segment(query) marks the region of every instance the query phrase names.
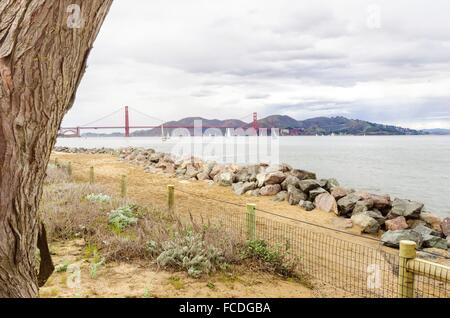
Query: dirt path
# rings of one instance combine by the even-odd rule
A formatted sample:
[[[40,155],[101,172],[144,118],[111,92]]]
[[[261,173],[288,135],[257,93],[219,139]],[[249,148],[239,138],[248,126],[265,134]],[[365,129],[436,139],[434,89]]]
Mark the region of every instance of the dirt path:
[[[70,264],[67,271],[53,274],[48,282],[40,291],[42,298],[64,297],[89,298],[105,297],[136,298],[154,298],[177,297],[196,298],[200,297],[229,298],[295,298],[320,297],[324,295],[308,288],[297,282],[268,274],[251,272],[241,268],[234,269],[232,273],[221,273],[198,279],[189,278],[185,273],[173,273],[159,270],[153,266],[144,262],[122,263],[109,263],[99,268],[95,277],[92,276],[89,263],[84,257],[85,244],[83,240],[73,240],[75,241],[61,242],[52,244],[51,250],[55,264]]]

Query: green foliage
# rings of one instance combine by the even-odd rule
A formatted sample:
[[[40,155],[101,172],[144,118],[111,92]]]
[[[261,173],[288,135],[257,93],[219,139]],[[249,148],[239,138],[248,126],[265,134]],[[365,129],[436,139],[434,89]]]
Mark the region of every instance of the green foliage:
[[[180,277],[173,276],[168,279],[170,284],[177,290],[180,290],[185,288],[185,285],[183,281]]]
[[[247,256],[256,258],[265,262],[272,263],[278,262],[282,257],[279,251],[270,249],[266,242],[262,240],[254,240],[252,241],[248,241],[247,244]]]
[[[275,249],[268,246],[267,242],[263,240],[253,240],[247,242],[246,247],[244,253],[246,258],[254,259],[259,262],[266,270],[273,271],[282,275],[287,276],[293,276],[296,262],[288,259],[288,255],[286,253],[282,253],[280,248]]]
[[[90,266],[90,275],[93,279],[97,278],[97,273],[98,271],[105,262],[105,259],[103,258],[97,258],[99,259],[94,258],[91,263]]]
[[[85,248],[85,255],[84,255],[86,259],[89,259],[90,265],[90,274],[91,278],[95,279],[97,277],[97,273],[100,268],[105,262],[105,258],[101,257],[101,256],[96,245],[92,244],[88,244]]]
[[[174,239],[163,243],[159,246],[153,242],[149,242],[148,248],[150,252],[156,254],[161,251],[157,259],[157,263],[163,267],[171,267],[186,270],[189,276],[197,278],[204,274],[209,274],[224,264],[223,252],[214,247],[206,245],[201,235],[190,232],[188,232],[184,235],[176,234]]]
[[[66,261],[63,262],[63,263],[56,266],[55,269],[56,272],[59,273],[67,272],[67,270],[70,264],[70,262],[66,260]]]
[[[110,212],[109,215],[109,223],[113,228],[115,230],[119,232],[123,231],[127,227],[137,224],[138,219],[135,212],[136,211],[136,207],[132,205],[126,205]]]
[[[111,198],[109,195],[101,194],[103,193],[96,194],[92,193],[86,196],[86,200],[97,203],[107,203],[111,202]]]

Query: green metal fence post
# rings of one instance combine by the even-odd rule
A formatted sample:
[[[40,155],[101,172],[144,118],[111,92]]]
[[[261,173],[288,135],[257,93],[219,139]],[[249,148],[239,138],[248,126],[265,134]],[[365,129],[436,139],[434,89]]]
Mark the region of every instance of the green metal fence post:
[[[174,192],[175,188],[174,185],[169,185],[167,186],[168,192],[168,206],[169,212],[173,213],[175,202],[175,197]]]
[[[69,162],[67,168],[67,172],[70,177],[72,176],[72,164],[73,163]]]
[[[122,175],[120,185],[121,196],[122,198],[126,198],[127,196],[127,179],[125,175]]]
[[[252,241],[256,239],[256,204],[247,204],[247,214],[246,218],[247,228],[247,236],[248,240]]]
[[[95,182],[94,167],[92,166],[90,167],[89,180],[90,184],[94,184]]]
[[[416,243],[412,241],[405,240],[400,242],[399,261],[399,269],[398,290],[398,294],[399,298],[414,298],[414,272],[408,271],[407,266],[408,262],[416,257]]]

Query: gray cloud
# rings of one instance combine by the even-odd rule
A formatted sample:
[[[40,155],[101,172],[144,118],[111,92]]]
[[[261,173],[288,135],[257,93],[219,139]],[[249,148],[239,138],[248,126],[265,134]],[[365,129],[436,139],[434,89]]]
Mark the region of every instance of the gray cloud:
[[[424,0],[371,1],[349,0],[339,4],[331,0],[320,0],[308,3],[292,0],[244,1],[232,0],[224,2],[192,0],[155,1],[116,0],[96,43],[75,104],[65,119],[66,124],[77,124],[101,116],[118,107],[127,104],[156,117],[168,120],[193,115],[206,117],[239,118],[254,111],[266,114],[280,113],[304,117],[341,115],[387,123],[399,123],[414,127],[450,126],[448,118],[450,114],[450,27],[448,23],[449,1],[435,0],[432,6]],[[375,2],[380,10],[380,28],[371,28],[368,22],[371,7]]]

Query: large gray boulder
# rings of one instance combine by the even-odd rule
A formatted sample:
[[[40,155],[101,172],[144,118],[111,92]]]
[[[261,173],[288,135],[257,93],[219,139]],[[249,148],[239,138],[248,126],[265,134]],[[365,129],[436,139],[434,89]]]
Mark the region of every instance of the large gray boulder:
[[[286,175],[282,172],[280,171],[276,171],[274,172],[273,172],[266,174],[264,182],[265,185],[269,185],[280,184],[286,179]]]
[[[420,215],[420,220],[424,221],[427,224],[434,230],[438,232],[442,232],[441,226],[442,220],[441,218],[434,214],[429,212],[422,212]]]
[[[235,173],[236,177],[236,180],[239,182],[246,182],[250,181],[250,178],[251,176],[248,171],[246,167],[244,167]]]
[[[232,187],[234,191],[237,195],[243,195],[247,192],[251,190],[253,190],[257,188],[256,182],[239,182],[233,184]]]
[[[266,178],[266,174],[264,172],[260,172],[262,173],[257,174],[256,179],[258,188],[259,187],[260,188],[264,186],[265,178]]]
[[[230,186],[233,184],[234,180],[234,174],[228,171],[224,172],[223,172],[218,175],[218,181],[219,185],[224,186]]]
[[[160,153],[154,153],[150,155],[149,160],[150,162],[154,163],[158,163],[161,158],[162,158],[162,154]]]
[[[309,194],[309,200],[313,202],[314,202],[315,198],[319,195],[325,193],[329,193],[324,189],[320,187],[310,191]]]
[[[350,193],[350,194],[344,197],[337,201],[337,203],[339,211],[339,215],[347,215],[351,213],[356,205],[357,202],[361,200],[360,196],[354,193]]]
[[[448,248],[447,244],[447,240],[443,238],[436,236],[431,235],[427,235],[423,237],[423,247],[430,248],[435,248],[447,250]]]
[[[178,168],[175,172],[176,176],[180,177],[185,175],[187,170],[186,168]]]
[[[310,179],[306,179],[308,180],[302,180],[299,182],[299,186],[302,191],[306,193],[309,193],[309,191],[313,190],[320,187],[320,183],[316,180]]]
[[[361,228],[362,233],[374,234],[378,232],[380,228],[380,223],[379,225],[378,221],[373,218],[368,214],[366,212],[362,212],[351,217],[351,222],[352,220],[353,224]]]
[[[297,205],[303,200],[307,200],[307,195],[300,190],[295,187],[296,186],[291,185],[289,187],[288,185],[287,197],[288,203],[291,205]]]
[[[315,209],[315,205],[312,202],[303,200],[301,202],[300,200],[299,206],[306,211],[313,211]]]
[[[287,191],[289,186],[291,185],[296,187],[299,188],[299,184],[300,180],[296,177],[291,175],[287,175],[286,178],[281,184],[283,190]]]
[[[296,169],[292,169],[290,172],[290,174],[296,177],[300,180],[306,180],[313,179],[317,179],[316,174],[308,171]]]
[[[365,200],[357,201],[353,209],[352,215],[353,215],[367,211],[371,210],[374,206],[374,204],[373,200],[369,199],[367,199]]]
[[[408,228],[409,227],[406,221],[405,217],[401,216],[398,217],[390,220],[386,220],[385,225],[387,230],[389,231],[393,231],[404,230]]]
[[[336,214],[338,214],[338,210],[337,203],[334,197],[328,193],[324,193],[319,195],[315,198],[314,204],[316,208],[322,211],[327,212],[332,212]]]
[[[446,218],[442,221],[441,225],[441,229],[444,235],[446,236],[450,236],[450,218]]]
[[[373,207],[383,212],[389,210],[391,207],[391,203],[392,205],[391,199],[389,195],[385,195],[369,194],[367,198],[373,201]]]
[[[282,164],[278,164],[270,165],[270,166],[266,168],[266,173],[270,173],[279,171],[284,173],[288,172],[292,170],[292,167],[289,165],[284,163]]]
[[[199,172],[192,164],[188,164],[186,168],[186,173],[185,175],[189,178],[196,178],[199,173]]]
[[[278,194],[281,190],[281,185],[279,184],[275,184],[273,185],[267,185],[263,187],[259,190],[259,194],[262,196],[272,196]]]
[[[398,247],[401,240],[408,240],[416,242],[417,246],[417,248],[421,248],[423,243],[423,241],[422,236],[418,233],[412,230],[399,230],[397,231],[389,231],[385,232],[381,238],[382,243],[387,246],[394,247]]]
[[[396,198],[392,204],[392,209],[390,213],[391,214],[395,216],[403,216],[407,219],[417,219],[419,218],[421,213],[424,206],[424,204],[418,202],[407,200],[400,199]]]
[[[375,219],[380,225],[380,226],[385,224],[386,219],[385,218],[379,210],[374,209],[372,210],[362,212],[369,216]]]
[[[331,190],[331,195],[337,200],[339,200],[344,197],[348,195],[353,192],[349,189],[346,189],[342,187],[336,187]]]
[[[197,179],[201,181],[211,180],[209,174],[205,172],[201,172],[197,175]]]
[[[427,235],[440,236],[441,233],[439,232],[437,232],[425,225],[420,224],[420,225],[415,226],[412,230],[420,234],[424,237]]]
[[[288,196],[288,192],[286,191],[282,191],[278,193],[273,199],[273,201],[280,202],[286,201],[286,200]]]
[[[339,182],[336,179],[332,178],[330,179],[328,179],[326,185],[325,184],[325,189],[330,192],[335,188],[340,186]]]
[[[445,239],[439,236],[439,233],[436,233],[434,230],[423,225],[418,225],[412,230],[415,232],[421,235],[422,237],[423,243],[423,247],[430,248],[434,248],[447,249],[447,243]]]
[[[222,164],[216,164],[211,170],[209,174],[210,178],[214,179],[217,176],[225,170],[225,166]]]

